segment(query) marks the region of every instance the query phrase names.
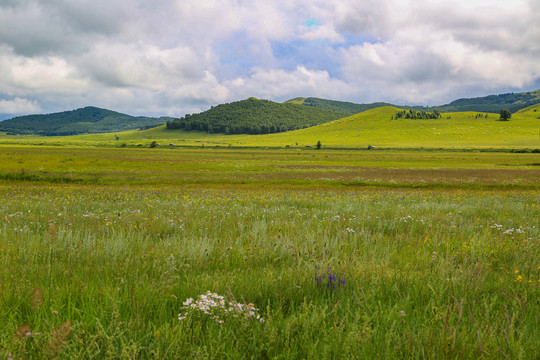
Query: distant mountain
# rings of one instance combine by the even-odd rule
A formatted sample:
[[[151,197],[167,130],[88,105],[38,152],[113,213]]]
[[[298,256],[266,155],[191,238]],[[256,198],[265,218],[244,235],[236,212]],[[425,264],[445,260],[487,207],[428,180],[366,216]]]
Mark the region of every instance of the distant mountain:
[[[290,103],[301,104],[306,106],[317,107],[355,114],[371,109],[386,106],[393,106],[405,109],[432,111],[436,109],[442,112],[455,112],[472,111],[481,112],[498,113],[503,109],[507,109],[513,112],[540,103],[540,90],[521,93],[511,93],[472,98],[462,98],[445,105],[428,107],[395,105],[382,102],[367,104],[358,104],[347,102],[314,98],[297,98],[289,100],[285,103]]]
[[[289,131],[314,126],[348,116],[351,114],[318,107],[309,107],[292,103],[278,103],[267,100],[259,100],[255,98],[250,98],[245,100],[219,105],[199,114],[187,115],[181,118],[167,122],[167,129],[177,129],[202,131],[212,133],[239,134],[264,134]]]
[[[540,103],[540,89],[532,92],[514,93],[509,93],[497,95],[492,95],[484,97],[466,98],[456,100],[446,105],[431,107],[437,109],[442,112],[453,112],[472,111],[498,113],[503,109],[509,109],[512,113],[524,108]]]
[[[292,99],[286,102],[287,103],[301,104],[306,106],[323,108],[345,113],[352,115],[368,110],[380,107],[387,106],[396,106],[391,104],[383,102],[379,102],[367,104],[358,104],[350,102],[337,101],[311,97],[306,98],[298,98]]]
[[[162,125],[173,118],[166,118],[136,117],[121,113],[95,107],[85,107],[75,110],[49,114],[32,115],[20,116],[0,122],[0,131],[10,134],[28,134],[48,136],[74,135],[78,134],[91,133],[116,132],[141,128],[147,128]]]

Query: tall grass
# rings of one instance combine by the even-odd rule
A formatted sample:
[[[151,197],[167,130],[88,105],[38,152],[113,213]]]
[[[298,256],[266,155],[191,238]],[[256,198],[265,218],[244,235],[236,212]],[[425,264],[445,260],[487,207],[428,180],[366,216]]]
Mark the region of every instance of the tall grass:
[[[540,357],[539,303],[540,295],[539,231],[540,199],[537,192],[492,192],[470,191],[449,192],[400,190],[384,191],[314,191],[183,190],[174,186],[133,187],[58,185],[43,186],[13,185],[0,186],[0,313],[3,320],[0,329],[0,353],[3,358],[307,358],[490,358],[533,359]],[[222,324],[202,318],[179,322],[178,315],[186,298],[195,298],[209,290],[240,302],[253,303],[260,310],[265,323],[232,317]],[[334,273],[347,282],[341,287],[320,286],[315,277]]]

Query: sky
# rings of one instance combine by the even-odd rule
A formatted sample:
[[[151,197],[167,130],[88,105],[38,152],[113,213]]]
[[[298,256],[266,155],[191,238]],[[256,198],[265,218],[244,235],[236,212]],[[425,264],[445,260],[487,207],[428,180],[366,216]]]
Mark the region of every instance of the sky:
[[[92,105],[135,115],[176,116],[203,111],[214,105],[254,97],[276,101],[283,101],[296,97],[316,97],[360,103],[381,101],[405,105],[441,105],[460,98],[540,89],[540,0],[532,0],[273,0],[0,0],[0,116],[58,112]]]

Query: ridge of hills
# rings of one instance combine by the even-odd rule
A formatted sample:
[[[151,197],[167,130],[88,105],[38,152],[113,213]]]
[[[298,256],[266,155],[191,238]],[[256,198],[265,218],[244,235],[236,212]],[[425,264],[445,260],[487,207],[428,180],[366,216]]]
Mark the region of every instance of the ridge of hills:
[[[214,106],[207,110],[197,114],[188,114],[181,118],[164,117],[156,118],[141,116],[137,117],[105,109],[90,106],[70,111],[48,114],[19,116],[0,122],[0,131],[12,135],[64,136],[69,135],[118,132],[137,129],[146,129],[167,123],[167,129],[174,129],[202,131],[207,133],[242,134],[269,134],[301,129],[318,125],[369,110],[388,106],[419,111],[435,111],[449,113],[471,111],[486,113],[499,113],[501,109],[507,109],[514,113],[536,104],[540,104],[540,90],[530,92],[501,94],[482,97],[457,99],[445,105],[429,107],[417,106],[400,106],[382,102],[363,104],[310,97],[306,98],[300,97],[280,103],[253,98]]]
[[[260,100],[253,98],[216,106],[206,111],[192,115],[188,114],[182,118],[167,122],[167,129],[171,130],[175,129],[203,131],[209,133],[240,134],[263,134],[278,133],[311,127],[373,109],[387,106],[423,112],[435,111],[448,113],[470,111],[486,113],[499,113],[503,108],[514,112],[532,105],[540,103],[540,89],[534,92],[501,94],[482,97],[456,100],[446,105],[430,107],[416,106],[399,106],[383,102],[378,102],[367,104],[361,104],[316,98],[306,98],[300,97],[292,99],[280,104],[267,100]],[[311,110],[307,111],[302,110],[302,106]]]
[[[18,137],[0,136],[0,144],[24,144],[29,145],[131,147],[210,147],[261,148],[287,148],[296,149],[313,147],[320,141],[324,149],[365,149],[373,146],[378,149],[465,149],[483,151],[533,152],[538,153],[540,149],[539,135],[540,115],[540,103],[514,113],[510,121],[499,121],[499,114],[472,112],[443,113],[439,119],[419,119],[395,118],[395,114],[402,109],[389,106],[371,109],[364,112],[311,127],[287,132],[261,135],[210,133],[198,131],[169,130],[163,125],[142,131],[132,130],[119,133],[88,134],[62,137]]]
[[[367,104],[360,104],[349,102],[323,99],[319,98],[309,97],[307,98],[297,98],[286,101],[285,103],[290,103],[303,105],[311,107],[316,107],[323,108],[346,113],[350,115],[356,114],[364,111],[379,107],[390,106],[401,107],[399,106],[384,102],[378,102]]]
[[[48,114],[41,114],[20,116],[0,122],[0,131],[10,134],[53,136],[59,136],[83,134],[88,133],[94,133],[117,132],[136,129],[145,129],[156,126],[163,125],[166,121],[172,119],[167,117],[155,118],[141,116],[137,117],[109,110],[91,106],[74,110]]]
[[[496,95],[491,95],[483,97],[467,98],[458,99],[444,105],[426,107],[422,106],[410,106],[398,105],[382,102],[378,102],[366,104],[359,104],[348,102],[310,97],[306,98],[296,98],[286,101],[291,103],[314,107],[319,107],[347,113],[353,115],[374,108],[386,106],[392,106],[407,110],[428,111],[438,110],[440,112],[457,112],[472,111],[490,113],[498,113],[503,109],[507,109],[513,113],[530,106],[540,103],[540,90],[518,93],[508,93]]]

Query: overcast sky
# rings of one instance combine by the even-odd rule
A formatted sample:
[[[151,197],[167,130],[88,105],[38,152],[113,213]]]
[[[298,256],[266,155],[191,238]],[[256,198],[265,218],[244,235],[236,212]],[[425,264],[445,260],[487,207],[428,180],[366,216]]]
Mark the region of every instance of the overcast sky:
[[[92,105],[136,115],[181,115],[208,109],[211,105],[243,99],[251,96],[277,101],[310,96],[363,103],[383,101],[399,104],[437,105],[466,97],[540,89],[540,0],[287,0],[0,0],[0,114],[24,114],[62,111]]]

